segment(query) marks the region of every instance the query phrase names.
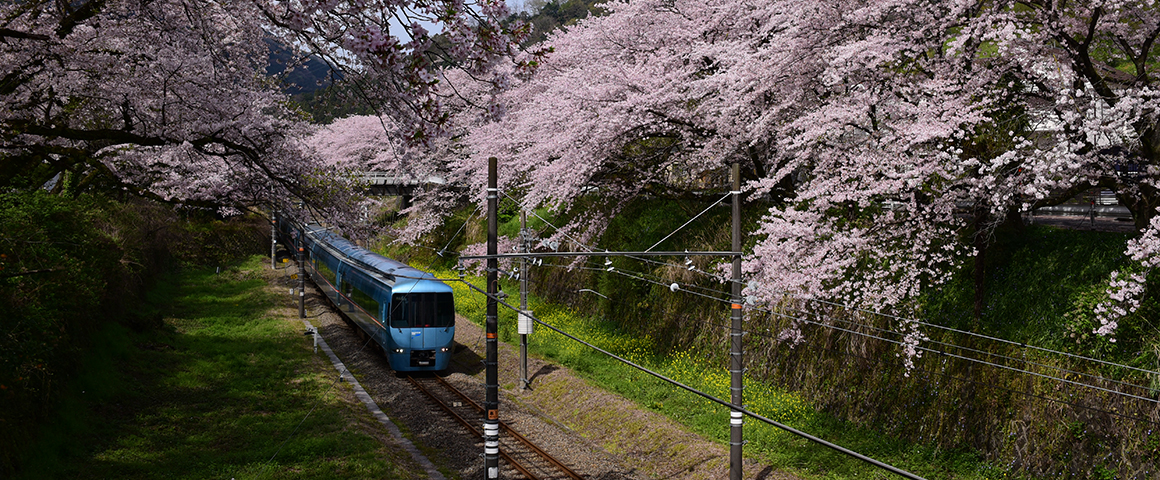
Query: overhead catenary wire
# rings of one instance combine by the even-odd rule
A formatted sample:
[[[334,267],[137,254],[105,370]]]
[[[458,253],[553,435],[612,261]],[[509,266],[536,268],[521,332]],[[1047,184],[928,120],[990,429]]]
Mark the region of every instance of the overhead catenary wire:
[[[1117,368],[1123,368],[1147,374],[1158,374],[1158,372],[1099,359],[1051,349],[977,333],[922,321],[917,319],[909,319],[891,314],[874,311],[816,298],[805,299],[805,300],[823,304],[845,308],[849,310],[914,323],[920,325],[984,339],[1067,357],[1079,360],[1089,361]]]
[[[436,253],[442,256],[442,253],[447,252],[447,250],[454,241],[464,230],[469,223],[472,218],[479,212],[482,206],[477,206],[475,210],[466,218],[463,224],[451,238],[443,248]]]
[[[917,349],[960,359],[969,362],[982,364],[1023,374],[1035,376],[1085,387],[1159,404],[1160,400],[1152,399],[1129,393],[1032,371],[926,347],[916,346]],[[925,339],[924,342],[1023,363],[1056,370],[1066,374],[1071,374],[1096,380],[1154,392],[1151,388],[1104,377],[1022,359],[983,351],[949,343]],[[905,342],[868,334],[788,315],[757,307],[750,307],[751,309],[826,327],[899,345],[905,345]],[[906,333],[824,315],[827,320],[848,324],[898,336],[905,337]],[[635,275],[621,269],[612,269],[613,273],[662,286],[668,285]],[[687,293],[723,303],[731,303],[731,300],[688,290],[681,288]],[[604,268],[586,267],[572,267],[579,270],[602,271],[610,271]]]
[[[1160,375],[1158,372],[1090,357],[1070,353],[1023,343],[940,325],[911,318],[905,318],[895,315],[811,297],[804,298],[782,290],[782,294],[796,299],[844,308],[848,310],[889,318],[932,328],[949,331],[960,334],[1063,356],[1074,359],[1093,362],[1116,368],[1123,368],[1149,375]],[[662,262],[646,258],[628,256],[637,260],[681,269],[680,265]],[[564,233],[564,235],[581,246],[593,251],[598,251],[595,247],[587,245]],[[719,276],[700,270],[693,270],[694,272],[720,280]],[[561,230],[533,211],[534,215],[551,227],[559,231]],[[524,205],[504,192],[504,195],[525,209]],[[701,295],[711,298],[707,295]]]
[[[1077,371],[1058,366],[1037,362],[1023,358],[1019,358],[932,339],[924,338],[921,342],[952,348],[977,354],[1011,361],[1057,371],[1061,373],[1085,377],[1090,379],[1139,389],[1154,393],[1155,389],[1094,374]],[[713,300],[722,303],[731,303],[729,292],[688,284],[681,284],[679,289],[688,293]],[[830,320],[895,335],[906,336],[906,333],[849,320],[833,317],[826,317]],[[620,268],[611,271],[620,275],[652,283],[659,286],[666,287],[671,286],[663,281],[655,281],[644,277],[648,276],[659,277],[640,272],[630,272]],[[1104,361],[1099,361],[1104,364],[1136,370],[1147,374],[1156,375],[1160,373],[1131,366]],[[693,291],[689,287],[696,288],[721,295],[717,296]],[[579,269],[596,270],[607,270],[598,268],[584,267],[575,267]],[[1010,344],[1028,347],[1028,345],[1016,342],[1006,341]],[[903,317],[892,316],[888,317],[902,321],[909,321]],[[845,308],[845,306],[831,302],[823,302],[832,306],[837,306]],[[786,307],[801,314],[805,312],[800,309]],[[969,361],[978,361],[977,359],[962,356]],[[1035,373],[1030,371],[1016,369],[1016,371],[1027,373]],[[858,310],[864,313],[875,313],[862,310]],[[957,332],[962,332],[954,329],[948,329]]]
[[[650,251],[677,233],[715,207],[733,195],[732,193],[726,193],[723,197],[712,204],[704,210],[670,233],[647,249],[644,251],[646,252]]]
[[[1069,406],[1109,415],[1141,423],[1160,426],[1160,422],[1156,422],[1152,420],[1069,401],[1045,396],[997,385],[987,384],[1005,391]],[[928,368],[923,368],[921,362],[918,368],[922,373],[935,375],[962,383],[982,384],[975,380],[946,373],[934,371]],[[887,363],[880,359],[869,358],[831,347],[827,349],[843,355],[861,359],[883,365]],[[721,322],[709,320],[706,322],[728,331],[732,327]],[[746,332],[754,335],[774,340],[778,337],[761,332]],[[1147,388],[1137,385],[1124,383],[1100,377],[1095,378],[1138,388]],[[864,326],[896,335],[904,335],[901,333],[860,324],[858,326]],[[807,322],[828,328],[832,326],[815,322]],[[862,333],[843,329],[838,329],[858,335],[863,335]],[[931,350],[932,354],[943,356],[943,352]],[[1004,357],[1018,361],[1023,360],[1010,357]],[[604,270],[596,268],[589,268],[593,270]],[[887,339],[882,339],[889,342],[896,343]],[[951,347],[962,348],[951,344]],[[1086,384],[1079,384],[1086,387]]]
[[[1149,419],[1134,416],[1058,399],[1044,396],[989,383],[985,384],[978,381],[945,373],[941,373],[930,369],[919,366],[918,369],[927,374],[937,375],[964,383],[969,383],[977,385],[984,385],[1000,389],[1009,392],[1071,406],[1077,408],[1089,410],[1143,423],[1160,426],[1160,422],[1153,421]],[[845,351],[835,347],[823,347],[828,351],[882,365],[891,365],[879,358],[872,358]],[[774,340],[778,337],[762,332],[747,332],[753,335]],[[715,326],[725,329],[731,328],[721,322],[709,321]]]
[[[1148,419],[1117,412],[1102,409],[1064,400],[1039,395],[1024,391],[1016,390],[1001,386],[996,387],[1002,390],[1087,410],[1103,413],[1133,421],[1156,425],[1160,425],[1160,423]],[[936,372],[920,368],[924,373],[937,375],[964,383],[981,384],[977,381],[944,373]],[[840,350],[832,347],[827,349],[840,354],[874,362],[883,365],[887,363],[879,359],[873,359]],[[881,340],[892,343],[901,343],[895,341],[844,329],[837,328],[837,330]],[[721,322],[709,320],[706,322],[726,330],[731,330],[732,327]],[[760,332],[746,332],[754,335],[776,340],[777,337]],[[1141,386],[1098,377],[1103,380],[1139,388],[1147,388]],[[834,327],[821,323],[806,321],[803,322],[830,328]],[[948,355],[944,352],[927,349],[932,353],[939,355]],[[893,334],[902,335],[902,333],[879,329]],[[1090,388],[1091,385],[1079,383],[1076,385]]]
[[[916,369],[924,374],[935,375],[964,383],[969,383],[977,385],[985,385],[1009,392],[1066,405],[1081,409],[1099,412],[1137,422],[1153,425],[1160,426],[1160,422],[1153,421],[1149,419],[1106,410],[1086,405],[1009,388],[989,383],[985,384],[978,381],[945,373],[938,372],[928,368],[921,367],[921,363]],[[893,365],[878,358],[872,358],[845,351],[835,347],[823,347],[823,349],[842,355],[863,360],[881,365]],[[761,332],[746,332],[753,335],[775,340],[777,337]],[[720,322],[708,321],[714,326],[727,330],[731,327]]]
[[[1139,372],[1154,375],[1159,373],[1144,369],[1008,340],[921,321],[810,297],[782,293],[802,301],[843,308],[852,311],[894,319],[908,323],[920,325],[1044,352],[1056,354],[1075,359],[1090,361],[1109,366],[1125,368]],[[917,350],[946,356],[991,367],[1043,378],[1158,404],[1157,400],[1086,383],[970,357],[916,345]],[[945,347],[1058,371],[1062,373],[1149,391],[1154,391],[1147,387],[1040,363],[939,341],[934,341],[924,338],[924,342]],[[894,340],[782,314],[768,310],[757,308],[756,310],[797,319],[806,323],[819,325],[900,345],[906,345],[903,341]],[[606,268],[580,267],[569,267],[593,271],[609,271],[638,280],[665,286],[676,284],[665,284],[645,278],[644,274],[637,275],[610,266]],[[884,333],[906,337],[907,334],[851,321],[825,316],[829,321],[846,323]],[[594,247],[585,245],[553,225],[533,211],[533,215],[589,251],[599,251]],[[686,287],[682,289],[688,293],[724,303],[732,300],[694,291]],[[680,266],[629,256],[637,260],[678,268]],[[696,287],[710,292],[729,296],[724,292],[702,287]],[[723,282],[719,276],[695,270]],[[648,250],[654,248],[672,235],[671,233]],[[519,204],[520,202],[504,193],[510,199]]]
[[[710,401],[742,413],[750,417],[838,452],[912,480],[926,480],[919,476],[833,443],[794,428],[751,411],[742,406],[738,406],[691,387],[599,347],[561,330],[550,324],[544,322],[532,314],[530,317],[534,322],[629,366]],[[463,279],[442,279],[440,280],[462,282],[470,288],[488,297],[507,308],[517,312],[521,310],[501,299],[490,295],[483,289]]]
[[[981,364],[997,368],[1016,372],[1101,391],[1112,394],[1136,399],[1151,403],[1160,403],[1160,400],[1153,399],[1093,385],[1017,368],[951,353],[920,346],[911,346],[917,350],[933,353]],[[902,341],[889,339],[866,333],[847,329],[790,315],[780,313],[765,309],[755,309],[760,311],[809,324],[821,326],[844,332],[863,336],[894,344],[905,345]]]

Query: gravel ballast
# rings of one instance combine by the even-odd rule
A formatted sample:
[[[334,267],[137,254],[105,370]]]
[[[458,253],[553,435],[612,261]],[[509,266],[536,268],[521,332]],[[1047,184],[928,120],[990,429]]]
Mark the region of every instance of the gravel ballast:
[[[529,359],[530,390],[519,389],[518,346],[499,343],[500,419],[585,477],[606,480],[662,478],[669,479],[728,479],[728,447],[702,438],[664,416],[640,407],[619,395],[592,386],[563,367],[534,357]],[[360,338],[352,326],[343,320],[314,286],[308,282],[305,297],[307,318],[384,412],[448,478],[483,478],[482,440],[475,437],[431,403],[402,377],[395,374],[375,346]],[[455,361],[445,374],[445,379],[481,403],[484,397],[483,334],[481,327],[462,317],[457,317]],[[289,277],[299,269],[292,266],[269,271],[271,284],[286,293],[299,283]],[[747,461],[744,478],[797,478]],[[297,308],[297,296],[287,294],[287,301]]]

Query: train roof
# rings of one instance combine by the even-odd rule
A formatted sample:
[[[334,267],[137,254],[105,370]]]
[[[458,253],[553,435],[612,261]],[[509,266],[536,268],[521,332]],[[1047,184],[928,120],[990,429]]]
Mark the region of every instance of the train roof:
[[[416,281],[422,279],[435,279],[434,275],[414,268],[404,263],[378,254],[365,249],[354,244],[342,237],[316,224],[306,226],[307,233],[313,236],[318,240],[341,255],[354,261],[360,266],[377,272],[395,277],[403,277],[398,279],[398,283],[404,283],[408,280]]]

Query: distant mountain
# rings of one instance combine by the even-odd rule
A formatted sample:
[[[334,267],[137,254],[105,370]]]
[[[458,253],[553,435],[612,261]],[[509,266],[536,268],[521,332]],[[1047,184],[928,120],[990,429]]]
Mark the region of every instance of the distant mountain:
[[[266,71],[268,76],[280,78],[284,92],[291,95],[296,95],[314,92],[330,85],[335,78],[341,79],[339,72],[333,70],[331,66],[315,55],[306,56],[289,48],[272,38],[268,37],[265,41],[270,50],[269,61]]]

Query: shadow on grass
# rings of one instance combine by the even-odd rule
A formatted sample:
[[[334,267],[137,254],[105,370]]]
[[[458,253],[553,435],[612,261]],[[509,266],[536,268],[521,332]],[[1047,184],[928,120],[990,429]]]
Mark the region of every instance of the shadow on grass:
[[[211,272],[184,273],[181,287],[164,300],[168,329],[140,334],[129,334],[119,341],[128,347],[115,366],[121,387],[102,398],[78,398],[89,419],[55,426],[54,440],[37,449],[39,454],[19,478],[324,478],[405,477],[407,472],[393,471],[395,462],[383,461],[386,454],[378,442],[349,425],[332,379],[311,366],[310,351],[298,328],[289,322],[264,316],[278,298],[264,291],[264,281],[224,272],[218,276]]]

